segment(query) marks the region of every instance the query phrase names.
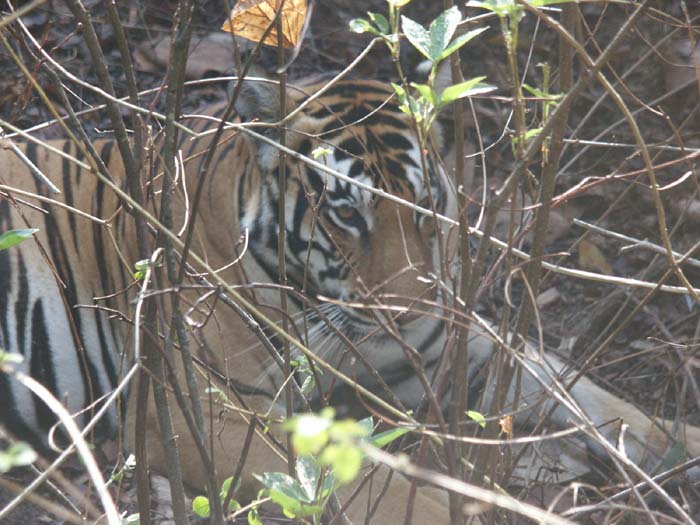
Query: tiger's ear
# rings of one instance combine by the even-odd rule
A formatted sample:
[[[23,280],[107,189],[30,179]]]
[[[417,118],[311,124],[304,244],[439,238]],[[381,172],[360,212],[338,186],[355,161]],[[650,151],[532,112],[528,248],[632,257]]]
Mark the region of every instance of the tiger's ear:
[[[248,77],[242,80],[238,92],[235,104],[236,109],[242,120],[273,124],[280,121],[283,115],[280,103],[280,87],[278,82],[261,76]],[[259,166],[265,171],[272,171],[277,165],[279,157],[278,149],[267,142],[246,136],[246,139],[255,150]],[[299,105],[299,92],[293,89],[288,88],[286,92],[286,109],[284,116],[290,113]],[[280,135],[279,127],[256,127],[252,129],[270,139],[277,141]],[[294,150],[300,138],[294,132],[286,134],[286,146]],[[290,130],[292,123],[286,123],[285,128]],[[234,85],[233,94],[237,93]]]
[[[261,76],[249,76],[239,81],[240,88],[235,84],[232,91],[234,95],[238,89],[235,105],[236,110],[244,121],[249,121],[256,120],[261,122],[270,123],[277,122],[280,118],[282,113],[280,103],[280,91],[278,82]]]

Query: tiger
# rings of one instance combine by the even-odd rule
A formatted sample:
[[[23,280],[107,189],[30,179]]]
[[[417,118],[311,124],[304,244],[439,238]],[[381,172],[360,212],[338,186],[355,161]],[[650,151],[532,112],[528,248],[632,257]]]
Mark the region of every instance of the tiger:
[[[309,82],[287,87],[282,108],[276,82],[244,80],[236,101],[237,114],[253,133],[244,132],[242,125],[229,127],[219,142],[196,211],[189,206],[198,185],[196,167],[210,145],[206,139],[183,136],[179,145],[183,160],[176,183],[174,223],[179,230],[196,213],[191,247],[203,263],[194,263],[180,292],[187,307],[189,336],[200,374],[197,386],[210,435],[206,445],[219,482],[230,476],[245,449],[246,456],[237,497],[252,499],[261,487],[253,474],[286,470],[285,456],[269,443],[284,441],[279,425],[271,425],[267,434],[260,426],[245,446],[252,419],[277,420],[285,414],[285,386],[300,375],[293,367],[289,378],[281,361],[285,344],[279,336],[261,337],[261,311],[277,328],[286,321],[296,341],[289,349],[294,356],[302,346],[343,373],[344,380],[324,369],[313,375],[318,386],[305,402],[295,389],[294,410],[322,406],[330,399],[339,409],[370,403],[357,392],[361,388],[412,411],[427,395],[409,353],[432,379],[455,330],[447,306],[453,294],[442,274],[454,270],[456,247],[457,189],[446,168],[425,151],[444,148],[441,130],[436,126],[420,141],[412,116],[401,109],[391,86],[375,80],[340,80],[332,84]],[[26,142],[0,152],[0,232],[18,228],[39,228],[34,239],[0,252],[0,347],[25,357],[16,368],[43,383],[83,424],[104,398],[114,391],[134,354],[135,304],[172,291],[156,289],[147,297],[132,270],[139,258],[134,222],[115,188],[125,186],[124,165],[114,140],[100,138],[93,143],[113,183],[94,175],[79,148],[71,141]],[[548,391],[576,374],[554,355],[528,349],[523,357],[527,365],[518,384],[516,421],[550,412],[552,426],[596,428],[617,448],[622,420],[628,428],[624,436],[625,455],[651,473],[674,445],[669,422],[651,420],[635,406],[582,377],[556,402]],[[352,522],[397,523],[413,497],[413,522],[446,524],[451,522],[445,492],[427,485],[413,493],[411,482],[382,465],[376,467],[373,483],[354,482],[338,492],[351,500],[343,508]],[[42,402],[4,373],[0,378],[2,425],[40,446],[55,420]],[[468,385],[470,399],[493,397],[494,382],[484,374],[499,345],[488,324],[470,323]],[[207,475],[186,420],[170,393],[168,397],[184,481],[193,488],[205,488]],[[157,410],[148,402],[146,443],[149,464],[154,471],[167,472],[169,458],[162,447]],[[224,305],[216,287],[201,286],[201,278],[219,278],[257,308],[254,315]],[[146,430],[136,425],[135,387],[126,402],[125,447],[132,450],[136,435]],[[195,131],[205,131],[224,114],[225,102],[208,108],[203,118],[183,118]],[[688,454],[700,455],[700,429],[686,426],[684,437]],[[114,408],[99,422],[105,436],[116,433],[121,413]],[[151,210],[158,210],[159,177],[144,178]],[[47,175],[61,193],[50,193],[35,171]],[[280,277],[280,240],[283,232],[285,275]],[[278,123],[284,117],[285,150],[275,145],[281,138]],[[594,454],[607,456],[594,439],[587,440]],[[159,173],[161,160],[155,153],[149,173]],[[172,359],[175,375],[183,374],[181,360]]]

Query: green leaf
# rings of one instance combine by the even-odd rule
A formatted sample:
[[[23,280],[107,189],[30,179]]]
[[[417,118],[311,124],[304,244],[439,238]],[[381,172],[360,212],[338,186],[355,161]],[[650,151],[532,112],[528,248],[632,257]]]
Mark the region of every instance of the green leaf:
[[[488,27],[482,27],[470,31],[461,35],[456,38],[443,50],[438,59],[438,61],[441,61],[449,56],[477,36],[488,29]]]
[[[372,416],[368,416],[368,417],[362,419],[358,421],[358,425],[362,426],[366,431],[366,434],[369,435],[373,432],[374,428],[374,421]]]
[[[261,476],[254,475],[268,490],[270,498],[281,507],[286,516],[292,518],[299,518],[317,515],[322,511],[322,507],[313,503],[308,497],[305,490],[296,480],[285,474],[280,472],[273,472],[271,473],[265,473]]]
[[[528,0],[529,4],[535,7],[543,7],[551,5],[561,4],[568,3],[578,3],[578,0]]]
[[[441,56],[448,46],[453,36],[462,17],[460,10],[456,5],[440,14],[430,25],[429,30],[429,57],[434,63],[439,61]]]
[[[522,84],[522,87],[532,95],[535,97],[545,99],[554,100],[558,100],[564,96],[560,94],[547,93],[535,87],[526,84]]]
[[[333,472],[335,476],[341,484],[346,484],[354,480],[359,472],[362,465],[363,453],[356,445],[349,443],[347,444],[333,444],[326,447],[321,456],[321,461],[325,464],[329,465],[333,468]]]
[[[364,19],[357,18],[350,21],[349,25],[349,29],[353,32],[361,34],[367,32],[380,36],[380,33],[374,28],[370,22]]]
[[[312,414],[305,414],[297,416],[285,423],[284,429],[292,432],[292,443],[296,452],[300,455],[316,454],[325,446],[329,438],[329,430],[333,424],[332,413],[322,413],[320,415]]]
[[[257,509],[253,508],[249,512],[247,517],[249,525],[264,525],[263,522],[260,517]]]
[[[0,365],[7,364],[17,364],[23,362],[24,358],[21,354],[7,352],[1,349],[0,350]]]
[[[20,467],[29,465],[36,461],[38,455],[29,444],[20,441],[11,444],[7,450],[0,452],[0,474],[7,472],[15,467]]]
[[[537,127],[539,128],[534,128],[526,131],[525,136],[525,140],[528,140],[537,136],[540,134],[543,128],[541,127]]]
[[[233,479],[232,477],[227,477],[223,482],[221,486],[220,496],[222,501],[224,501],[231,487]],[[240,507],[240,503],[232,499],[230,505],[232,511],[238,510]],[[240,480],[239,480],[236,487],[232,490],[235,495],[240,487]]]
[[[432,61],[432,58],[430,54],[430,34],[425,28],[416,22],[402,15],[401,18],[403,31],[406,37],[413,46],[422,54],[427,58]]]
[[[442,107],[458,99],[488,92],[495,90],[496,88],[488,84],[480,83],[487,77],[480,76],[452,86],[447,87],[440,95],[439,100],[439,107]]]
[[[411,83],[411,85],[427,100],[434,106],[438,106],[438,98],[437,94],[431,86],[424,84]]]
[[[139,513],[136,513],[123,517],[121,521],[122,525],[139,525],[140,523],[140,517]]]
[[[24,241],[30,238],[40,230],[35,228],[31,228],[29,229],[18,229],[10,230],[0,235],[0,251],[4,250],[19,244]]]
[[[371,437],[368,441],[368,443],[378,448],[382,448],[404,435],[412,430],[412,427],[399,427],[382,432]]]
[[[320,146],[316,148],[311,152],[313,159],[317,159],[320,157],[325,157],[330,155],[333,153],[333,149],[329,147],[325,146]]]
[[[379,13],[367,12],[368,16],[378,29],[380,33],[385,34],[389,33],[390,27],[389,23],[385,16]]]
[[[199,516],[205,518],[210,516],[211,509],[210,508],[210,503],[208,498],[200,495],[195,497],[192,502],[192,508],[194,513]]]
[[[371,434],[371,429],[368,431],[367,427],[351,419],[347,419],[335,422],[330,429],[329,435],[332,440],[339,441],[347,441],[356,438],[361,438]]]
[[[391,84],[398,97],[401,104],[405,104],[406,103],[407,95],[405,89],[400,85],[392,82]]]
[[[148,269],[150,265],[150,259],[144,259],[137,261],[134,265],[135,270],[134,274],[134,278],[139,281],[145,278]]]
[[[468,417],[477,423],[483,428],[487,427],[486,426],[486,420],[484,416],[480,413],[476,411],[469,410],[466,413]]]
[[[510,16],[519,12],[522,8],[513,0],[470,0],[466,5],[466,7],[474,7],[486,9],[495,13],[500,17]]]
[[[322,472],[321,468],[313,456],[299,456],[296,461],[295,469],[297,477],[301,486],[304,490],[307,496],[309,501],[313,501],[317,499],[316,491]]]
[[[298,502],[307,503],[313,503],[313,496],[309,496],[303,486],[297,480],[286,474],[281,472],[268,472],[260,476],[254,475],[267,489],[277,491],[285,496]]]

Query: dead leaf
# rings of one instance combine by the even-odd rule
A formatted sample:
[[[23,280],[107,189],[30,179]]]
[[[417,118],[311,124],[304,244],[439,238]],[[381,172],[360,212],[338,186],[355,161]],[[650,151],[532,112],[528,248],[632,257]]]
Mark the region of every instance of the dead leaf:
[[[270,25],[274,22],[276,13],[282,0],[240,0],[231,12],[228,19],[221,28],[225,31],[231,32],[240,37],[259,42]],[[294,48],[299,42],[307,12],[307,0],[284,0],[281,13],[282,37],[282,45],[286,48]],[[278,43],[277,27],[273,27],[262,42],[267,45],[276,47]]]
[[[579,254],[579,264],[583,270],[596,271],[606,275],[613,275],[613,271],[612,268],[598,247],[592,242],[584,239],[580,242],[578,250]]]
[[[509,439],[513,439],[514,435],[514,416],[508,414],[499,420],[499,424],[501,428],[501,432],[506,435]]]

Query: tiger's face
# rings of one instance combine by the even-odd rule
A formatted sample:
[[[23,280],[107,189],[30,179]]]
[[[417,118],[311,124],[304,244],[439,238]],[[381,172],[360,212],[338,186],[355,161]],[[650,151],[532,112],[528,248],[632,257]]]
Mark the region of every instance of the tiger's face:
[[[318,163],[347,177],[346,181],[327,173],[322,168],[287,155],[285,161],[286,192],[284,205],[286,232],[285,257],[288,282],[319,302],[318,311],[309,315],[317,324],[309,337],[316,336],[326,356],[343,353],[344,344],[330,335],[329,322],[355,343],[380,374],[405,374],[407,379],[416,375],[396,364],[405,363],[403,347],[408,344],[423,356],[424,361],[434,360],[442,349],[443,325],[439,318],[444,314],[435,304],[439,296],[441,245],[437,237],[445,233],[433,218],[367,190],[373,188],[441,214],[453,214],[454,199],[443,169],[422,151],[410,117],[399,110],[390,87],[374,82],[341,82],[305,109],[292,122],[286,134],[287,146],[305,156],[321,151]],[[280,155],[273,146],[258,144],[254,170],[258,181],[242,198],[242,226],[249,231],[249,250],[273,280],[278,277],[280,186]],[[437,132],[429,140],[440,146]]]

